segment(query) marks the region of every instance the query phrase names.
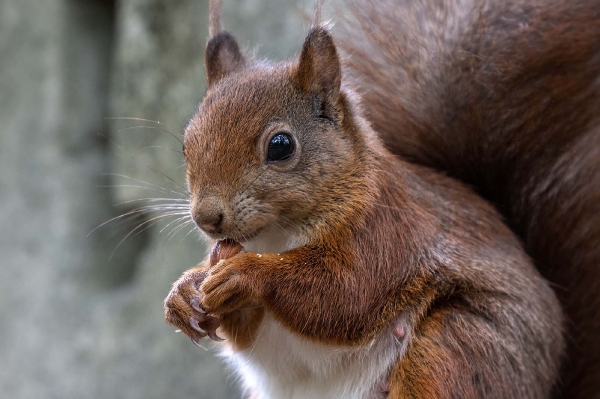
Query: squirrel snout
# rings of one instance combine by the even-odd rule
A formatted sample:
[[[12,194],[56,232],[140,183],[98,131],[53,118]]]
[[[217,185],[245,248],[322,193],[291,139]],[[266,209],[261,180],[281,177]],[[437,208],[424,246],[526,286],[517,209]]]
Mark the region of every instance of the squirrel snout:
[[[217,215],[204,216],[196,218],[196,222],[200,228],[210,233],[219,233],[221,229],[221,226],[223,218],[223,214],[221,213]]]
[[[213,201],[202,201],[196,206],[195,206],[192,212],[193,219],[197,226],[206,232],[216,234],[221,232],[224,219],[224,211],[220,206]]]

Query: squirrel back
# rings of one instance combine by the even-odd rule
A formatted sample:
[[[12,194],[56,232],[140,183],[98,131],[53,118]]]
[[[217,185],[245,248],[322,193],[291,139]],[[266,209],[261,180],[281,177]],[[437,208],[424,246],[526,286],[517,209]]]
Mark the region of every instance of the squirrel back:
[[[413,162],[439,170],[470,185],[499,209],[542,273],[553,285],[566,313],[568,347],[561,386],[562,396],[572,398],[588,398],[600,396],[600,229],[600,3],[596,0],[524,0],[370,1],[347,0],[352,22],[337,39],[345,54],[345,74],[354,80],[369,120],[391,151]]]

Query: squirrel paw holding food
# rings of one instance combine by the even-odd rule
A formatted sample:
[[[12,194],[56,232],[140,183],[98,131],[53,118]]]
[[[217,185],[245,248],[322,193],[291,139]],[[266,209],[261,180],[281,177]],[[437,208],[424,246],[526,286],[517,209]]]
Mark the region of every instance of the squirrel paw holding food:
[[[219,281],[214,279],[217,270],[222,271],[225,260],[237,254],[243,249],[240,244],[229,240],[223,240],[215,244],[209,257],[207,266],[192,269],[184,273],[173,285],[172,289],[164,303],[166,321],[179,328],[192,339],[195,344],[200,346],[200,339],[207,336],[216,341],[223,340],[217,335],[216,330],[220,324],[220,318],[214,314],[225,313],[223,307],[207,306],[204,302],[207,297],[204,292],[203,287],[206,281],[211,282],[211,287],[216,287],[214,282]],[[223,294],[212,297],[223,298]],[[241,291],[234,289],[234,294]],[[209,314],[206,309],[213,311]],[[232,286],[231,281],[228,286]],[[214,288],[210,291],[214,292]]]
[[[222,340],[216,335],[216,330],[220,324],[219,318],[213,315],[208,314],[201,304],[202,298],[200,287],[208,273],[207,268],[196,268],[188,271],[178,280],[174,283],[172,289],[164,303],[166,321],[175,326],[191,338],[194,343],[200,346],[200,340],[207,336],[214,340]]]
[[[207,278],[205,279],[200,288],[203,295],[202,302],[202,307],[210,312],[219,313],[228,313],[242,309],[261,297],[263,290],[263,280],[257,277],[257,272],[258,266],[256,261],[257,255],[248,253],[244,254],[239,254],[229,259],[219,261],[215,266],[209,269]]]

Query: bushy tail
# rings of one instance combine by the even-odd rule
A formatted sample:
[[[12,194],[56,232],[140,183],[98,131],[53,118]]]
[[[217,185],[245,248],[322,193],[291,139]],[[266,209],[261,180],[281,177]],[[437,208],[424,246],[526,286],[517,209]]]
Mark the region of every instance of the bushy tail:
[[[392,151],[415,162],[436,168],[471,185],[500,209],[544,274],[555,286],[570,322],[567,328],[571,342],[565,367],[562,395],[569,398],[600,398],[600,0],[345,0],[345,9],[350,11],[337,42],[345,53],[346,75],[362,93],[363,105],[373,125]]]

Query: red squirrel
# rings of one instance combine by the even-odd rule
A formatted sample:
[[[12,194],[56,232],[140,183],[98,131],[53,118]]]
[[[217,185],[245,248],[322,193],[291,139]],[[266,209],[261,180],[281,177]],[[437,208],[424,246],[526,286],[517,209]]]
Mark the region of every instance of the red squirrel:
[[[543,275],[551,282],[567,316],[567,349],[556,397],[580,399],[600,398],[600,0],[563,0],[372,1],[346,0],[345,4],[353,16],[337,40],[344,54],[345,76],[361,94],[365,114],[388,148],[410,162],[434,168],[466,183],[499,209]]]
[[[211,2],[211,30],[206,52],[208,91],[184,134],[184,151],[192,217],[204,234],[224,248],[201,266],[183,273],[165,300],[165,319],[198,343],[204,336],[225,340],[222,346],[250,398],[548,398],[556,384],[564,345],[562,309],[553,290],[533,265],[516,235],[506,226],[497,210],[464,184],[429,167],[410,162],[390,152],[365,115],[355,81],[348,79],[331,32],[319,22],[320,7],[297,60],[275,64],[246,58],[233,36],[219,27],[219,2]],[[387,129],[386,144],[395,132]]]

